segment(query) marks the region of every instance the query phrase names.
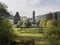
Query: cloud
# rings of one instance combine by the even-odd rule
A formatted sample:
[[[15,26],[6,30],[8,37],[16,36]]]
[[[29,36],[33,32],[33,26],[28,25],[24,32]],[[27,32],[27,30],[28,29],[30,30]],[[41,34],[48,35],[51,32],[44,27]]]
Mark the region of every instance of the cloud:
[[[42,0],[27,0],[28,5],[29,5],[33,7],[39,5]]]
[[[34,9],[36,11],[36,17],[37,15],[42,15],[50,12],[59,11],[60,10],[60,6],[59,7],[60,3],[57,4],[57,2],[53,0],[53,1],[52,0],[51,1],[49,0],[47,1],[47,0],[0,0],[1,2],[4,2],[8,6],[8,11],[10,12],[11,10],[13,15],[15,15],[16,12],[18,11],[20,13],[21,16],[27,16],[27,17],[32,17],[32,13]],[[55,5],[52,5],[55,4]],[[56,2],[54,3],[54,2]],[[50,3],[49,2],[50,2]],[[52,2],[52,3],[51,3]]]
[[[15,14],[16,11],[20,11],[19,12],[26,8],[27,6],[26,2],[28,1],[25,0],[0,0],[0,1],[5,3],[8,7],[8,10],[11,11],[13,11],[11,12]]]
[[[45,7],[46,6],[42,7],[38,9],[39,8],[35,9],[36,13],[36,17],[38,15],[43,15],[50,12],[60,11],[60,8],[56,8],[47,6]]]

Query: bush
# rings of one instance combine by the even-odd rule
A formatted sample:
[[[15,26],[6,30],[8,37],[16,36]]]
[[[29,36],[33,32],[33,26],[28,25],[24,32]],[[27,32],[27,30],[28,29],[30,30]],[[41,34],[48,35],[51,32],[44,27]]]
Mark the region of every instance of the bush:
[[[47,20],[41,20],[40,25],[40,27],[45,28],[46,26]]]
[[[0,17],[0,43],[4,43],[2,44],[9,42],[11,39],[11,33],[12,27],[11,23],[7,20],[1,19]]]
[[[45,36],[46,36],[51,44],[52,45],[58,45],[58,40],[60,40],[60,28],[59,27],[54,25],[53,23],[56,22],[54,20],[50,20],[49,22],[48,20],[46,27],[44,31]]]

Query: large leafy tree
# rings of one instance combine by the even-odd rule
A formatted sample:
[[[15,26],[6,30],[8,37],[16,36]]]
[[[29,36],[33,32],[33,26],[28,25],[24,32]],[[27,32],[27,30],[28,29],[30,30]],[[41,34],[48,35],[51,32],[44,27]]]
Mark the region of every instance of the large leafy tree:
[[[51,45],[60,45],[58,42],[60,39],[60,30],[59,26],[60,28],[59,23],[60,21],[56,20],[51,20],[47,21],[46,27],[44,31],[45,36],[47,37]],[[58,25],[56,26],[55,27],[55,23],[56,21]]]
[[[31,25],[30,19],[27,19],[25,23],[27,28],[32,26]]]
[[[3,13],[8,14],[7,9],[8,8],[5,4],[0,2],[0,12]]]
[[[11,38],[11,33],[10,33],[12,29],[12,27],[9,21],[4,19],[0,18],[0,43],[3,43],[0,45],[4,44],[5,45],[5,43],[9,42]],[[4,16],[6,14],[9,14],[6,8],[8,7],[3,3],[0,2],[0,17],[2,12],[2,14],[5,14],[1,16]]]
[[[1,18],[0,19],[0,43],[8,43],[11,39],[11,33],[12,27],[11,23],[7,20],[5,20]]]

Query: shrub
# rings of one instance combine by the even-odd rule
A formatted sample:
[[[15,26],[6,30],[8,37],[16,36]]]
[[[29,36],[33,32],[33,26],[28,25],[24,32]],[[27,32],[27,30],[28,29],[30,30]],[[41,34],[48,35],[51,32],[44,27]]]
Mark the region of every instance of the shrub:
[[[0,42],[4,44],[5,43],[9,42],[11,39],[11,33],[12,27],[11,23],[7,20],[1,19],[0,17]]]
[[[54,20],[50,20],[49,22],[48,20],[46,27],[44,31],[45,36],[47,37],[51,45],[58,45],[58,41],[60,38],[60,28],[59,27],[54,25],[53,23],[56,22]]]

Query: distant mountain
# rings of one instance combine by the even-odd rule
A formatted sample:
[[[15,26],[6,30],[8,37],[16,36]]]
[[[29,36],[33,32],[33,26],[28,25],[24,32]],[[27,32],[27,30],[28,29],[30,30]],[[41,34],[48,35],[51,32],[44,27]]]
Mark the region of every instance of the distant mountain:
[[[57,13],[57,17],[60,18],[60,11],[57,11],[59,12],[55,12]]]
[[[14,16],[12,15],[8,15],[10,16],[6,16],[6,19],[13,20],[14,20]]]
[[[15,19],[14,18],[14,16],[10,14],[0,13],[0,18],[11,20]]]
[[[35,17],[36,20],[40,20],[45,19],[46,15],[39,15]]]
[[[37,20],[41,20],[49,17],[45,17],[50,14],[48,13],[44,15],[39,15],[34,18]],[[52,18],[54,19],[56,13],[58,19],[60,19],[60,11],[58,11],[56,12],[51,13],[53,14]]]
[[[14,16],[10,14],[1,13],[0,11],[0,18],[9,19],[10,20],[14,20]],[[45,19],[46,18],[46,14],[44,15],[39,15],[34,18],[38,21],[39,20]],[[32,18],[29,18],[25,16],[21,17],[23,16],[20,16],[21,20],[27,20],[28,19],[32,20]],[[54,18],[55,14],[56,13],[57,13],[57,17],[60,18],[60,11],[55,12],[52,13]],[[47,16],[49,14],[48,12]]]

